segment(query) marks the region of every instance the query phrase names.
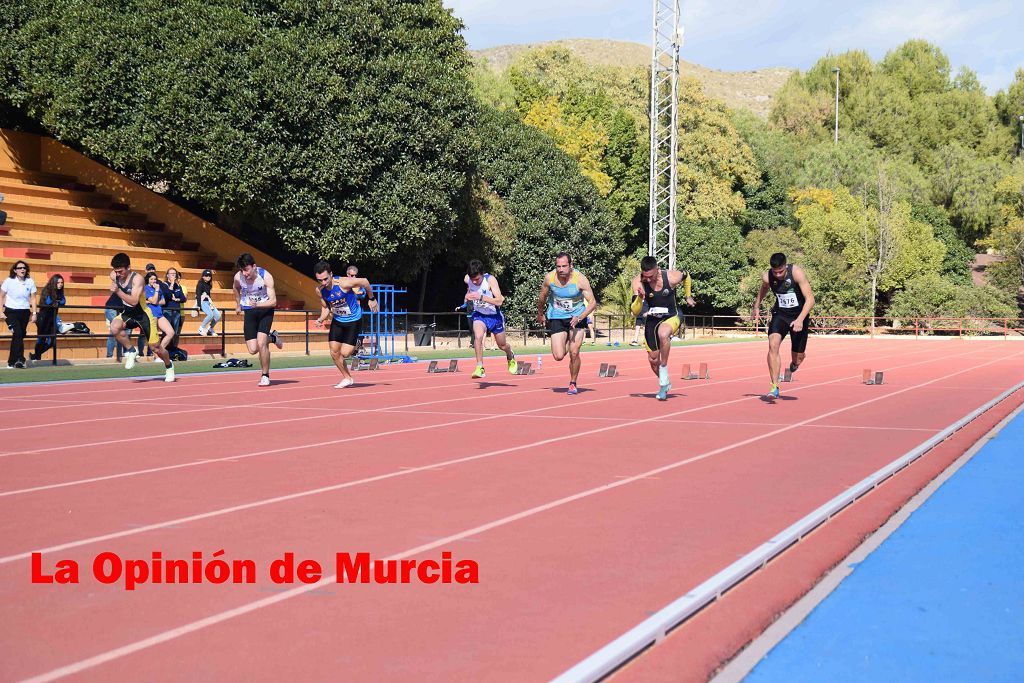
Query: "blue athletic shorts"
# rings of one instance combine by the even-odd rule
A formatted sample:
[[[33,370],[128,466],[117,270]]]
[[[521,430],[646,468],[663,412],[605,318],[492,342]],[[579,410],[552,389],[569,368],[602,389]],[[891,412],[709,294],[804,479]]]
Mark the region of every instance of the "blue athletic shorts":
[[[486,327],[486,330],[492,334],[497,334],[505,332],[504,317],[500,311],[494,315],[474,312],[472,316],[472,321],[482,321]]]

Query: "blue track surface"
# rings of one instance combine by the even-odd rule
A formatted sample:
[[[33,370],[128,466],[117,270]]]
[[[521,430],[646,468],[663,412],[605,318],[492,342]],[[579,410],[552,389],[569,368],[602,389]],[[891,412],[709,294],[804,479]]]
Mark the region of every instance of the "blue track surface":
[[[906,681],[1024,682],[1024,414],[1020,414],[922,505],[826,599],[755,667],[745,681],[751,683]]]

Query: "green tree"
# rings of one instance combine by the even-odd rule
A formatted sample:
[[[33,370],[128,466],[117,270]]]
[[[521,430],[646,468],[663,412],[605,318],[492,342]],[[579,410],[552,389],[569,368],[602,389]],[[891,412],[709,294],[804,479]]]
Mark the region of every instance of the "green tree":
[[[957,235],[946,211],[939,207],[929,204],[915,204],[912,208],[912,218],[917,221],[928,223],[932,228],[934,236],[945,245],[945,253],[940,271],[941,276],[950,282],[960,285],[972,285],[971,266],[974,256],[974,251]]]
[[[603,128],[592,119],[582,119],[566,115],[554,96],[535,101],[523,119],[523,122],[543,132],[553,139],[560,148],[580,164],[581,172],[592,181],[602,196],[608,195],[613,189],[612,179],[604,172],[602,163],[605,149],[608,144],[608,137]]]
[[[733,124],[727,107],[706,97],[698,81],[691,79],[681,79],[679,86],[679,147],[678,192],[681,217],[688,221],[695,222],[719,220],[734,221],[741,216],[745,208],[741,187],[759,184],[759,174],[753,154]]]
[[[812,93],[807,90],[799,74],[793,74],[776,94],[769,120],[778,129],[791,133],[805,140],[819,141],[826,138],[826,129],[832,104],[831,98],[823,91]]]
[[[681,222],[677,229],[676,258],[677,268],[689,272],[693,279],[693,295],[699,306],[722,310],[735,310],[742,302],[740,283],[747,272],[747,262],[740,226],[720,219],[697,223]]]
[[[646,243],[649,214],[648,143],[632,115],[623,110],[618,110],[613,117],[608,134],[608,142],[603,159],[603,169],[612,182],[612,189],[607,198],[608,205],[626,228],[627,249],[631,250]]]
[[[888,314],[895,319],[924,318],[1014,318],[1017,312],[1010,296],[992,287],[978,287],[957,285],[933,273],[919,276],[910,280],[904,289],[895,295]],[[923,323],[925,327],[946,327],[950,324],[948,320]],[[990,324],[993,330],[1002,329],[1002,323],[993,320]]]
[[[996,250],[1005,258],[1002,262],[994,264],[991,268],[993,281],[1007,291],[1016,295],[1024,294],[1024,161],[1018,160],[1013,164],[1012,171],[996,185],[995,196],[1000,210],[1001,220],[985,243]],[[1022,308],[1024,308],[1024,298],[1022,298]]]
[[[562,249],[572,254],[574,263],[590,280],[595,292],[599,292],[614,278],[616,265],[624,250],[621,227],[592,183],[580,173],[579,164],[559,149],[551,139],[539,131],[522,123],[514,113],[484,108],[479,115],[480,154],[476,174],[500,200],[515,222],[511,246],[504,251],[503,291],[507,289],[506,315],[531,317],[542,276],[553,268],[554,255]]]
[[[949,59],[938,47],[923,40],[914,39],[906,42],[888,53],[878,66],[881,72],[892,77],[901,83],[911,97],[927,93],[940,93],[949,89],[951,72]]]
[[[13,70],[15,87],[3,95],[55,135],[135,178],[162,178],[176,194],[216,211],[225,226],[275,232],[295,251],[343,259],[358,256],[388,274],[414,274],[445,249],[465,189],[473,151],[473,104],[468,77],[469,61],[459,22],[436,0],[394,3],[381,0],[328,0],[314,5],[296,2],[267,3],[214,0],[92,2],[27,0],[14,6],[21,28],[4,38],[13,44],[2,67]]]
[[[745,184],[742,189],[745,205],[740,221],[745,230],[764,230],[793,225],[792,204],[789,197],[789,189],[793,186],[804,155],[798,140],[782,131],[770,128],[754,115],[736,112],[733,117],[736,128],[753,153],[760,175],[759,184]]]
[[[479,59],[474,62],[471,76],[473,87],[473,91],[478,101],[488,106],[502,110],[513,108],[516,104],[516,93],[515,89],[506,77],[493,71],[484,60]]]
[[[945,251],[944,245],[934,238],[930,224],[912,219],[910,203],[897,199],[882,175],[879,179],[879,208],[869,207],[844,188],[829,190],[811,188],[795,193],[796,215],[800,225],[798,232],[805,248],[814,259],[830,254],[841,255],[852,274],[857,274],[868,290],[869,314],[875,315],[877,294],[901,288],[907,281],[917,276],[939,271]]]
[[[979,157],[976,153],[957,143],[952,143],[936,151],[931,172],[932,188],[932,199],[941,206],[947,209],[960,236],[970,244],[984,237],[999,220],[999,209],[995,199],[995,184],[1006,174],[1006,165],[994,159]]]
[[[639,259],[632,257],[623,257],[619,262],[617,268],[617,274],[610,284],[605,287],[601,294],[600,300],[603,310],[615,316],[617,324],[628,325],[632,317],[631,308],[634,295],[632,287],[632,280],[640,271]]]

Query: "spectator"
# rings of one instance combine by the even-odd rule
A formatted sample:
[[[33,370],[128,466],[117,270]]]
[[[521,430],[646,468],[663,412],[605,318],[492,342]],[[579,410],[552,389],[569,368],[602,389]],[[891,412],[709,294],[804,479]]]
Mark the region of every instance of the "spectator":
[[[105,305],[105,316],[108,328],[109,329],[111,321],[123,310],[123,303],[116,292],[112,292]],[[116,358],[119,363],[125,350],[113,335],[109,335],[107,341],[107,347],[106,358],[113,358],[116,349]],[[138,348],[142,349],[142,340],[140,331],[138,344]]]
[[[587,327],[585,330],[585,339],[590,338],[589,344],[593,345],[597,344],[597,327],[595,323],[596,317],[593,314],[587,317]]]
[[[177,350],[182,323],[181,306],[187,301],[187,293],[180,283],[180,277],[178,271],[172,267],[167,270],[165,275],[164,290],[165,304],[163,309],[164,317],[168,319],[174,332],[174,336],[168,349],[170,353]]]
[[[55,345],[55,337],[59,330],[57,326],[59,307],[66,305],[66,300],[64,288],[65,282],[61,274],[54,274],[48,281],[40,293],[36,323],[37,327],[37,337],[34,352],[29,355],[29,359],[33,361],[39,361],[47,350]]]
[[[19,260],[11,267],[9,276],[0,286],[0,319],[6,320],[12,334],[7,368],[25,369],[24,341],[27,331],[28,323],[36,320],[36,303],[34,297],[37,289],[33,279],[29,277],[30,269],[25,261]]]
[[[158,278],[155,286],[159,289],[161,294],[160,301],[160,309],[163,310],[163,304],[170,299],[170,293],[165,283]],[[148,342],[144,341],[142,346],[138,346],[139,356],[143,356],[143,347],[145,347],[145,355],[153,360],[153,362],[159,362],[160,360],[154,353],[152,347],[148,346]],[[149,283],[151,274],[156,275],[156,268],[154,263],[146,263],[146,271],[144,275],[144,282]],[[160,317],[163,317],[162,312]]]
[[[214,306],[212,299],[212,278],[213,274],[211,270],[207,269],[202,272],[201,277],[197,283],[195,290],[196,306],[193,316],[198,315],[198,311],[203,311],[205,317],[198,330],[199,335],[218,336],[214,328],[216,324],[222,317],[221,311]]]

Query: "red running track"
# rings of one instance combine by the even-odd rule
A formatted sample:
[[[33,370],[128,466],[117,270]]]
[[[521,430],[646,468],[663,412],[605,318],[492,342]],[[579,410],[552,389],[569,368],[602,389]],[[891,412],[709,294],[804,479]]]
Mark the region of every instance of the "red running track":
[[[422,363],[362,374],[355,388],[336,392],[331,369],[276,371],[274,387],[257,389],[254,374],[182,377],[176,384],[128,380],[11,387],[0,390],[7,409],[0,418],[0,671],[3,680],[73,676],[87,680],[273,679],[285,676],[321,680],[546,680],[560,673],[835,495],[1024,378],[1024,347],[1008,342],[815,339],[808,362],[778,402],[767,403],[763,343],[674,349],[672,373],[684,363],[710,362],[713,380],[677,383],[668,402],[655,402],[656,381],[639,350],[586,354],[579,396],[564,395],[566,368],[547,358],[540,375],[511,378],[490,360],[485,383],[459,375],[426,375]],[[145,584],[128,593],[121,584],[101,585],[90,576],[93,557],[107,550],[123,558],[187,558],[199,550],[208,558],[222,548],[227,559],[252,559],[258,568],[256,584]],[[439,559],[444,551],[479,564],[477,585],[335,584],[333,554],[343,551],[395,558]],[[322,562],[328,576],[318,585],[273,585],[266,566],[287,551]],[[83,571],[78,585],[33,585],[31,553],[40,552],[48,571],[58,559],[77,560]],[[859,382],[862,367],[887,370],[887,385],[868,387]],[[596,365],[609,360],[620,365],[620,378],[597,380]]]

